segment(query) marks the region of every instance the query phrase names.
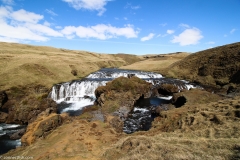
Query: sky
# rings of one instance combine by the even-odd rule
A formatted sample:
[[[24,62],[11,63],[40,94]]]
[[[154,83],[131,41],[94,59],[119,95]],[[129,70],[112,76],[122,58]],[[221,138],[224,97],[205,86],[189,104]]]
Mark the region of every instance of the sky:
[[[83,50],[100,53],[123,53],[140,55],[147,54],[157,54],[179,52],[195,52],[215,47],[240,41],[240,0],[0,0],[0,41],[5,42],[12,42],[43,46],[49,46],[74,50]]]

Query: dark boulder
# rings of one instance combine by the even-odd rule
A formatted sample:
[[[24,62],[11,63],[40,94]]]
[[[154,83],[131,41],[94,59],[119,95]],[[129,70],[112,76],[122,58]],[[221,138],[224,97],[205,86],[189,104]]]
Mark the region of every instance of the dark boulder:
[[[55,114],[56,113],[45,116],[40,117],[32,123],[28,125],[26,133],[25,133],[21,139],[22,145],[30,145],[35,142],[35,141],[41,137],[45,137],[53,130],[62,124],[62,120],[61,115]]]
[[[8,114],[4,112],[1,112],[0,110],[0,123],[5,123],[8,117]]]
[[[8,101],[8,97],[5,91],[0,91],[0,110],[1,110],[3,105]]]
[[[159,94],[164,95],[173,95],[171,94],[175,93],[179,92],[179,90],[178,86],[177,86],[173,84],[162,84],[157,88],[159,89],[157,89]]]
[[[19,139],[25,134],[26,130],[26,128],[22,128],[24,129],[21,129],[10,136],[10,139],[15,140]]]
[[[35,104],[34,105],[34,101],[32,104],[33,105],[29,104],[24,105],[24,104],[13,106],[10,108],[9,109],[9,114],[6,123],[15,123],[28,125],[26,124],[33,122],[37,117],[40,113],[46,114],[48,115],[52,113],[56,113],[57,111],[57,106],[56,102],[51,99],[48,99],[46,98],[40,101]]]
[[[96,104],[102,107],[102,111],[105,113],[112,113],[118,110],[119,108],[124,106],[128,108],[130,112],[133,107],[136,101],[142,97],[147,98],[150,96],[151,84],[134,76],[130,78],[122,77],[117,78],[110,82],[108,82],[106,86],[103,86],[99,87],[95,90],[95,94],[97,99]]]

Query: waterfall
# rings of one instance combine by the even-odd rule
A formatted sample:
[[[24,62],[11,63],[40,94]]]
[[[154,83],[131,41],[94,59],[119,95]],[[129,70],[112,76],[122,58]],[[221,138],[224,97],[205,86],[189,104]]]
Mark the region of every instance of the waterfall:
[[[100,86],[105,86],[107,82],[108,82],[114,79],[122,76],[126,77],[130,77],[135,76],[153,84],[154,88],[155,87],[163,83],[170,83],[178,86],[179,90],[182,89],[188,89],[196,87],[186,81],[173,79],[165,78],[160,74],[152,72],[146,72],[142,71],[130,70],[114,69],[116,68],[110,69],[105,68],[91,74],[85,78],[81,80],[77,80],[58,84],[54,85],[51,92],[48,96],[59,104],[60,108],[60,113],[64,112],[68,112],[80,110],[84,107],[91,105],[93,105],[96,98],[94,93],[96,89]]]

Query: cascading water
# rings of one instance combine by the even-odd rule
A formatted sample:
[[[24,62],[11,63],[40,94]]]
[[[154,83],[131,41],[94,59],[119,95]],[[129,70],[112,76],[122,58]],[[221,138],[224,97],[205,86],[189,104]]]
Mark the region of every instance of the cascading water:
[[[160,74],[151,72],[146,72],[133,70],[111,69],[105,68],[91,74],[85,78],[81,80],[76,80],[74,81],[57,84],[52,87],[52,90],[49,96],[58,103],[58,109],[59,113],[66,112],[70,113],[70,115],[77,115],[81,114],[81,111],[84,107],[93,105],[96,98],[94,93],[96,89],[100,86],[104,86],[108,82],[114,79],[122,76],[126,77],[130,77],[135,76],[153,84],[153,88],[154,88],[164,83],[172,84],[178,86],[179,90],[184,89],[188,89],[196,87],[192,84],[190,84],[186,81],[180,80],[175,79],[165,78]],[[141,120],[145,120],[144,115],[149,116],[149,109],[145,108],[144,110],[140,109],[141,110],[135,109],[132,114],[134,117],[134,114],[144,116],[141,118],[136,118],[133,120],[128,119],[130,123],[129,124],[125,123],[126,125],[124,131],[127,133],[132,133],[138,129],[131,129],[131,124],[136,125],[133,123],[142,124]],[[172,97],[156,97],[150,100],[150,105],[158,105],[159,103],[163,103],[163,100],[170,100]]]
[[[59,104],[59,111],[60,113],[64,112],[68,112],[72,114],[72,115],[76,115],[82,112],[78,112],[84,107],[88,106],[93,105],[96,98],[94,92],[99,86],[104,86],[108,82],[116,78],[123,76],[125,77],[136,76],[143,79],[149,79],[147,80],[153,79],[162,78],[162,75],[160,74],[155,73],[151,72],[146,72],[130,70],[111,69],[107,69],[105,68],[91,74],[85,78],[81,80],[77,80],[69,82],[54,85],[50,94],[50,98],[51,98]]]
[[[12,149],[14,149],[19,146],[21,146],[21,139],[14,139],[11,137],[13,134],[26,127],[26,126],[19,125],[13,124],[7,124],[1,123],[3,124],[0,124],[0,155],[5,153]]]

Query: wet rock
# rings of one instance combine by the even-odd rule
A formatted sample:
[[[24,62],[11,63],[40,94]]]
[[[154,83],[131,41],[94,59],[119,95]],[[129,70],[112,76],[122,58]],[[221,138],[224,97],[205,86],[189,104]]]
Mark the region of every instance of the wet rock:
[[[0,110],[0,123],[5,123],[8,117],[8,114],[4,112],[1,112]]]
[[[5,91],[0,91],[0,110],[1,110],[3,105],[8,101],[8,97]]]
[[[22,128],[24,129],[21,129],[10,136],[10,139],[15,140],[19,139],[25,134],[26,130],[26,128]]]
[[[74,70],[71,70],[71,74],[74,76],[77,76],[78,75],[78,71],[76,69],[72,69]]]
[[[162,95],[173,95],[171,94],[175,93],[179,92],[179,89],[176,85],[172,84],[161,84],[158,88],[158,93]]]
[[[108,82],[106,86],[103,86],[99,87],[95,90],[95,94],[97,99],[96,104],[102,107],[103,114],[104,113],[112,113],[116,111],[121,107],[125,106],[125,107],[129,108],[128,110],[132,109],[136,101],[141,97],[149,97],[150,95],[151,84],[134,76],[130,78],[122,77],[117,78],[110,82]]]
[[[190,105],[198,103],[199,104],[203,104],[212,102],[220,99],[222,98],[218,95],[208,92],[204,90],[198,89],[192,89],[184,92],[174,93],[171,101],[174,106],[178,108],[186,104],[186,105],[188,104]]]
[[[110,120],[109,123],[115,130],[116,132],[121,133],[123,130],[124,123],[123,122],[120,118],[115,116],[115,117]]]
[[[123,121],[127,119],[125,118],[127,118],[130,111],[131,111],[129,107],[123,106],[121,107],[116,111],[113,113],[113,115],[118,117]]]
[[[93,111],[91,112],[93,116],[91,120],[92,121],[100,121],[104,122],[105,118],[104,119],[104,114],[101,114],[103,113],[99,110],[95,110],[97,111]]]
[[[25,133],[21,139],[22,144],[25,145],[30,145],[35,142],[35,141],[41,137],[45,137],[46,136],[53,130],[62,124],[62,120],[60,115],[56,114],[52,114],[46,117],[44,115],[43,117],[39,117],[37,120],[32,123],[28,125],[26,133]]]
[[[10,100],[12,99],[8,100],[1,108],[1,112],[2,111],[6,113],[9,113],[9,109],[10,111],[13,107],[14,108],[16,102],[14,101],[16,100]]]
[[[176,107],[177,108],[182,107],[187,101],[186,97],[184,96],[179,95],[181,96],[177,96],[175,95],[173,99],[173,103]]]
[[[32,122],[36,120],[36,119],[40,113],[43,114],[48,115],[52,113],[56,113],[57,111],[57,106],[56,102],[51,99],[44,99],[39,102],[39,103],[31,105],[28,104],[24,105],[24,104],[16,106],[9,107],[9,114],[6,123],[12,123],[25,124],[25,125]]]

